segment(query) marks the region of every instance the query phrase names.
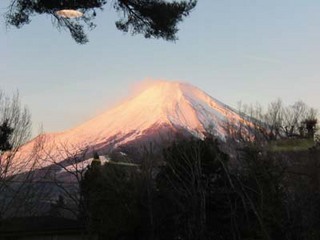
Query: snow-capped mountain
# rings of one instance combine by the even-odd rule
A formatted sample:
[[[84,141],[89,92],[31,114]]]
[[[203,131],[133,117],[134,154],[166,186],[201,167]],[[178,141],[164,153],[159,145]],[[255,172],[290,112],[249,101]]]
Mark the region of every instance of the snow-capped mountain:
[[[165,138],[173,133],[184,132],[200,138],[202,138],[207,131],[221,139],[225,139],[226,133],[225,124],[227,120],[236,124],[240,121],[246,121],[229,107],[208,95],[199,89],[186,83],[161,81],[156,83],[145,89],[141,93],[98,116],[72,129],[59,133],[51,133],[45,134],[31,141],[21,148],[16,158],[21,161],[29,156],[39,141],[44,143],[37,155],[42,166],[48,165],[50,161],[46,162],[49,155],[51,160],[59,162],[77,153],[81,150],[88,148],[98,150],[117,148],[131,144],[139,140],[150,141],[157,139]]]

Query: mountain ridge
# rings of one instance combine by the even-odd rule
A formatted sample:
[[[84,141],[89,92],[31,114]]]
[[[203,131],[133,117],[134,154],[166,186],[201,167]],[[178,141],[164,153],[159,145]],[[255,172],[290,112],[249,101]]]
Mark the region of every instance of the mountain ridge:
[[[186,83],[176,82],[160,81],[148,87],[132,98],[112,108],[90,120],[73,128],[63,132],[43,134],[39,139],[44,139],[45,141],[43,149],[46,150],[38,156],[41,160],[45,158],[51,148],[50,158],[59,161],[69,157],[61,151],[65,151],[70,155],[74,154],[86,148],[97,149],[115,149],[130,143],[140,140],[143,142],[148,141],[153,141],[156,137],[157,132],[161,135],[173,133],[183,132],[202,139],[208,132],[223,140],[227,134],[224,124],[228,121],[233,121],[236,125],[239,121],[246,121],[230,107],[213,98],[203,91],[198,88]],[[33,140],[21,147],[18,155],[21,160],[31,149],[37,140]],[[159,141],[162,139],[155,139]]]

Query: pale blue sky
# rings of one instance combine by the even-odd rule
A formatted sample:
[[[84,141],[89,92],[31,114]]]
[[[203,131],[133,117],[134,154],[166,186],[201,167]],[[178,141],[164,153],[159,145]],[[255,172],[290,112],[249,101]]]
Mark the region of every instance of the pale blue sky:
[[[0,87],[9,92],[19,89],[23,103],[28,105],[32,113],[35,129],[42,123],[45,131],[61,131],[79,124],[103,111],[128,94],[130,86],[147,78],[177,80],[188,82],[204,90],[212,96],[233,107],[237,107],[237,102],[253,103],[258,102],[265,105],[280,96],[287,105],[301,99],[311,106],[320,110],[320,0],[199,0],[198,5],[188,18],[180,25],[179,40],[174,43],[161,40],[148,40],[140,36],[132,36],[116,30],[114,23],[117,18],[116,13],[107,7],[104,12],[99,12],[96,20],[97,28],[89,33],[89,43],[83,46],[75,43],[67,32],[60,32],[52,26],[50,16],[35,17],[30,24],[19,30],[14,28],[6,29],[2,20],[0,28]],[[9,0],[0,0],[0,12],[4,13]]]

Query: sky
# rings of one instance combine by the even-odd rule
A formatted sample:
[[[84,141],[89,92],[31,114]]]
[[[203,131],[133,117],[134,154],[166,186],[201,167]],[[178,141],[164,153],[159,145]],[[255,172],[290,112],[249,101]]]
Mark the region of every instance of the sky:
[[[320,0],[199,0],[195,10],[179,25],[178,42],[169,42],[159,39],[146,39],[141,35],[132,36],[116,30],[115,23],[119,16],[108,6],[103,12],[99,12],[95,21],[97,27],[89,33],[89,43],[82,45],[76,44],[67,31],[59,31],[53,27],[50,16],[35,16],[30,24],[18,29],[13,27],[7,28],[4,22],[4,16],[9,0],[0,0],[0,88],[10,95],[18,89],[23,104],[27,105],[31,112],[35,135],[41,125],[44,131],[64,131],[88,120],[111,107],[128,95],[133,87],[146,79],[177,81],[187,82],[200,88],[213,97],[236,109],[239,101],[250,104],[260,103],[264,106],[280,97],[287,106],[299,100],[320,111]]]

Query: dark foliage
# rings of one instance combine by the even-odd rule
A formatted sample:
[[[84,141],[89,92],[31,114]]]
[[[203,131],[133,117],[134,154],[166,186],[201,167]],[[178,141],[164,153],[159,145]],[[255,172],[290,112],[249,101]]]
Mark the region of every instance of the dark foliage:
[[[318,122],[316,118],[308,118],[310,119],[306,119],[303,123],[305,124],[305,127],[307,131],[307,136],[313,138],[316,130],[317,122]]]
[[[256,144],[241,145],[239,150],[238,167],[231,167],[228,155],[221,151],[218,142],[209,137],[204,140],[194,139],[177,142],[163,151],[163,165],[155,167],[150,164],[151,155],[140,165],[125,164],[116,161],[102,166],[96,156],[81,185],[85,206],[84,210],[90,230],[99,234],[100,239],[111,239],[185,240],[228,239],[247,240],[308,240],[319,239],[320,235],[319,175],[318,170],[320,155],[318,149],[313,149],[299,157],[295,154],[281,154],[268,151],[262,145]],[[296,164],[302,162],[302,166]]]
[[[269,153],[265,152],[259,146],[248,146],[241,150],[241,155],[240,159],[241,169],[237,170],[239,174],[235,179],[235,187],[239,195],[243,197],[246,210],[242,213],[247,216],[242,223],[238,224],[245,236],[255,239],[271,239],[275,240],[285,239],[285,229],[287,221],[285,202],[285,198],[286,196],[283,184],[285,165],[279,161],[276,157]]]
[[[10,140],[11,134],[12,134],[14,130],[9,124],[9,120],[5,120],[0,126],[0,152],[3,151],[10,150],[12,147],[12,143],[11,145]]]
[[[82,216],[86,219],[89,232],[92,232],[99,235],[100,239],[116,239],[123,235],[128,235],[132,236],[136,235],[140,224],[140,215],[137,210],[139,197],[138,192],[139,185],[135,178],[135,173],[136,169],[127,169],[121,165],[109,164],[102,166],[97,161],[93,161],[93,163],[86,173],[85,177],[81,183],[81,188],[84,199],[83,198]]]
[[[169,41],[177,40],[176,34],[178,30],[177,24],[184,19],[196,5],[197,0],[172,1],[158,0],[117,0],[112,3],[115,10],[120,13],[121,19],[116,22],[116,26],[119,30],[133,34],[142,34],[147,38],[162,38]],[[76,42],[82,44],[89,42],[85,30],[83,23],[90,29],[96,27],[92,20],[96,17],[98,9],[103,10],[103,7],[107,4],[107,0],[19,0],[12,0],[6,16],[6,21],[8,25],[12,25],[18,28],[30,23],[32,16],[42,14],[48,14],[54,17],[57,27],[68,29]],[[84,15],[78,19],[64,18],[59,16],[56,12],[64,9],[72,9],[81,11]]]
[[[224,215],[217,213],[226,211],[227,205],[227,197],[231,193],[224,166],[227,162],[228,156],[220,151],[217,142],[210,138],[203,141],[197,140],[185,141],[175,144],[164,152],[165,163],[157,177],[157,184],[163,207],[159,215],[162,220],[162,225],[160,225],[161,235],[161,239],[206,239],[214,235],[218,232],[223,232],[228,224]],[[225,230],[224,235],[230,233]]]

